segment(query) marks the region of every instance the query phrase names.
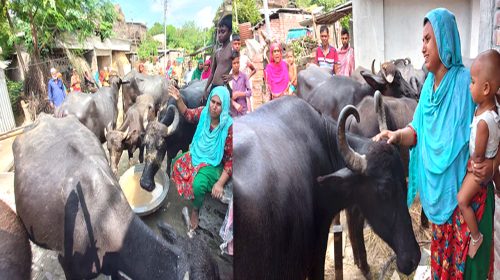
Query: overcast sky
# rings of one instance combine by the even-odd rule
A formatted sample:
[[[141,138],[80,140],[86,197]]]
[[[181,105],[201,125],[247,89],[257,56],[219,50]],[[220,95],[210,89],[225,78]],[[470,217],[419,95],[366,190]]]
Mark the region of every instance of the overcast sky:
[[[167,11],[167,24],[171,24],[177,27],[181,26],[187,21],[193,20],[200,27],[211,27],[213,18],[215,16],[216,10],[222,2],[222,0],[168,0]],[[111,0],[120,5],[127,21],[141,22],[146,24],[149,28],[156,22],[163,24],[163,0]]]

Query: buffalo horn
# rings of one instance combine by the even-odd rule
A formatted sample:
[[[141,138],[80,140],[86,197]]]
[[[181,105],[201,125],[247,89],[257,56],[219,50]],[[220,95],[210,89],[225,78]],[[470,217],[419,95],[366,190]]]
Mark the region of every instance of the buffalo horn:
[[[109,122],[105,128],[104,129],[104,134],[105,136],[109,133],[108,132],[113,130],[114,128],[112,122]]]
[[[177,129],[179,122],[179,112],[176,106],[174,105],[169,105],[167,109],[167,111],[171,109],[175,110],[174,111],[174,119],[167,129],[167,136],[172,135]]]
[[[375,65],[374,67],[375,63],[375,59],[373,59],[371,66],[371,68],[372,74],[376,75],[375,70]]]
[[[143,124],[143,126],[144,130],[145,130],[149,121],[148,117],[149,115],[149,107],[144,111],[143,120],[142,118]]]
[[[126,139],[128,135],[129,131],[129,127],[130,129],[129,125],[126,130],[123,132],[120,131],[122,138],[122,139]]]
[[[387,127],[387,125],[385,111],[383,104],[382,96],[381,92],[377,90],[375,93],[374,98],[375,111],[377,112],[379,126],[379,130],[381,131],[389,129]]]
[[[354,151],[349,145],[346,138],[345,131],[345,125],[346,119],[353,114],[359,124],[360,118],[359,113],[356,108],[352,105],[348,105],[343,108],[340,114],[338,123],[337,138],[339,150],[346,163],[347,167],[356,172],[364,173],[367,167],[367,163],[365,155],[361,155]]]

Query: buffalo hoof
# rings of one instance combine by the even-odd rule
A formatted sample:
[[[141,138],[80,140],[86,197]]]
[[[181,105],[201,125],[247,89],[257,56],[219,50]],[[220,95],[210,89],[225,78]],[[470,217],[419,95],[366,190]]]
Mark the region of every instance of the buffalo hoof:
[[[155,188],[155,184],[153,184],[150,186],[145,186],[141,184],[141,187],[145,190],[149,192],[152,192]]]

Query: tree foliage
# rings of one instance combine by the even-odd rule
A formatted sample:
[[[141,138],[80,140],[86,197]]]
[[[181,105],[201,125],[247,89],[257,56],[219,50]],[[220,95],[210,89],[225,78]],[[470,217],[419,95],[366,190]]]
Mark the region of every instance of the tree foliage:
[[[161,24],[157,22],[156,21],[150,29],[149,29],[147,33],[152,36],[165,33],[164,32],[164,25]]]
[[[112,35],[112,29],[116,14],[113,4],[108,0],[83,0],[79,1],[71,0],[0,0],[0,25],[4,26],[6,21],[9,27],[6,32],[2,27],[0,31],[0,37],[10,37],[6,45],[15,46],[16,51],[20,52],[22,44],[31,54],[34,62],[28,68],[19,55],[18,59],[22,65],[21,69],[26,74],[24,90],[45,97],[47,93],[46,79],[49,65],[42,62],[41,57],[55,46],[58,38],[65,34],[72,36],[81,41],[90,36],[97,35],[103,39]]]
[[[262,6],[262,1],[258,0],[235,0],[233,3],[233,15],[237,14],[239,23],[250,22],[253,26],[260,21],[261,17],[260,13],[258,9]],[[237,11],[234,10],[237,9]]]
[[[116,18],[116,14],[113,4],[108,0],[85,0],[81,1],[67,0],[0,0],[4,7],[1,11],[0,24],[3,26],[6,22],[7,13],[11,13],[16,33],[24,33],[24,44],[34,55],[39,57],[43,49],[47,49],[54,46],[56,38],[65,33],[75,36],[81,41],[90,36],[95,35],[99,35],[102,39],[112,36],[112,31],[113,23]],[[14,31],[10,30],[10,41],[13,41],[12,36]],[[4,29],[0,33],[4,33],[6,37]]]
[[[311,6],[323,6],[325,11],[328,11],[337,6],[346,2],[348,1],[346,0],[295,0],[296,5],[301,8],[307,8]]]
[[[203,29],[197,26],[194,21],[187,21],[184,25],[178,28],[172,25],[166,25],[167,41],[167,47],[171,49],[177,49],[181,48],[189,53],[194,51],[197,49],[210,44],[213,43],[211,34],[214,32],[214,28],[205,28]],[[152,36],[155,35],[164,33],[163,26],[159,23],[154,23],[152,27],[148,30],[148,34]]]
[[[137,54],[138,54],[140,60],[148,60],[152,57],[158,55],[158,48],[161,44],[152,38],[152,36],[148,34],[145,39],[145,40],[142,41],[137,50]]]

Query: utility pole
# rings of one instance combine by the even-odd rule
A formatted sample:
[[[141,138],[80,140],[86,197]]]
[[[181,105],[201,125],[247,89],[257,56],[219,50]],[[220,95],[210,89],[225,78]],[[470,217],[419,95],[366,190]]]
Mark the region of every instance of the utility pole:
[[[270,25],[270,18],[269,13],[268,2],[267,0],[263,0],[264,11],[265,17],[266,31],[268,35],[268,38],[271,39],[272,37],[272,35]]]
[[[237,0],[233,0],[234,2],[234,11],[236,20],[236,24],[239,25],[238,17],[238,13]]]
[[[162,73],[164,70],[166,75],[166,69],[167,51],[167,30],[166,26],[167,10],[167,5],[168,0],[164,0],[164,51],[163,69]]]

